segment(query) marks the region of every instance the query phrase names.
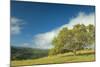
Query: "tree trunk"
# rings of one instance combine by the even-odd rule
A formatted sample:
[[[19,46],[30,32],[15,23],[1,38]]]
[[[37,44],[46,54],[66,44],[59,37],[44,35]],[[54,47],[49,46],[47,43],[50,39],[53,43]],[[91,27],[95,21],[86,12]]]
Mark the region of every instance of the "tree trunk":
[[[76,55],[76,50],[73,50],[73,53],[75,57]]]

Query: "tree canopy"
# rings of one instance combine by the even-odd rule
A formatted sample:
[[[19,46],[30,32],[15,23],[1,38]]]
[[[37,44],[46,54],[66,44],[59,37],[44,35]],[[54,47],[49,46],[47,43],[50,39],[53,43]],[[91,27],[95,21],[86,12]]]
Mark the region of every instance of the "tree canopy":
[[[75,55],[77,50],[83,49],[87,47],[89,45],[93,44],[95,40],[95,29],[94,25],[90,24],[87,26],[86,26],[83,24],[76,24],[78,25],[74,25],[72,29],[68,29],[67,27],[63,28],[59,33],[57,37],[54,37],[53,42],[52,40],[52,45],[55,47],[51,49],[49,54],[52,55],[63,53],[66,48],[67,52],[69,50],[73,51],[74,55]]]

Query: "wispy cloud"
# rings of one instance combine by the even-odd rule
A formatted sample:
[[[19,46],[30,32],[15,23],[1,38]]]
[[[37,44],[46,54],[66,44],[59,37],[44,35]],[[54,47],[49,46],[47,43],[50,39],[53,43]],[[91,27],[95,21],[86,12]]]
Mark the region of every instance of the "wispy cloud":
[[[11,17],[11,34],[20,34],[21,32],[22,27],[20,27],[24,24],[21,22],[24,21],[15,17]]]
[[[57,36],[60,30],[65,27],[71,28],[74,26],[72,25],[81,24],[85,24],[86,25],[91,24],[95,24],[95,17],[94,13],[88,14],[88,15],[84,13],[80,12],[76,17],[70,19],[69,23],[61,26],[48,32],[37,34],[37,35],[33,37],[33,46],[34,44],[36,48],[39,48],[46,49],[54,47],[52,45],[52,41],[55,36]]]

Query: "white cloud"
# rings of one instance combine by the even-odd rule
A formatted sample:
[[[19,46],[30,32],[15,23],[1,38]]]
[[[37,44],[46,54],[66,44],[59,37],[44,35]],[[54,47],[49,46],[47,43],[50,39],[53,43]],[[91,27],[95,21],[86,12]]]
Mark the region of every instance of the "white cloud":
[[[16,17],[11,17],[11,34],[17,34],[21,33],[21,29],[22,29],[21,25],[23,24],[21,19],[15,18]]]
[[[29,47],[30,45],[30,43],[23,43],[18,46],[22,47]]]
[[[36,48],[41,48],[45,49],[52,48],[52,47],[51,43],[53,38],[56,34],[56,31],[51,31],[53,32],[48,32],[40,34],[37,35],[33,37],[33,44],[34,44]]]
[[[58,30],[60,30],[65,27],[68,27],[69,29],[73,28],[74,25],[79,24],[83,24],[87,26],[87,25],[91,24],[95,25],[94,20],[95,22],[95,14],[94,13],[88,14],[88,15],[82,12],[80,12],[76,17],[69,19],[71,20],[67,23],[69,24],[62,25],[61,28],[60,26]]]
[[[74,25],[79,24],[83,24],[87,26],[87,25],[92,24],[94,25],[95,23],[94,24],[95,18],[95,14],[93,13],[87,15],[87,14],[80,12],[82,13],[79,13],[77,17],[71,19],[69,23],[70,24],[66,24],[67,27],[72,28],[73,26]]]
[[[87,15],[87,14],[80,12],[82,13],[80,13],[75,17],[70,19],[69,23],[61,26],[61,27],[54,29],[48,32],[37,34],[37,35],[33,37],[33,46],[34,44],[36,48],[46,49],[51,48],[53,47],[51,43],[53,38],[56,36],[57,36],[57,35],[61,29],[65,27],[71,28],[74,26],[72,25],[81,24],[85,24],[86,25],[91,24],[95,24],[95,14],[93,13]]]

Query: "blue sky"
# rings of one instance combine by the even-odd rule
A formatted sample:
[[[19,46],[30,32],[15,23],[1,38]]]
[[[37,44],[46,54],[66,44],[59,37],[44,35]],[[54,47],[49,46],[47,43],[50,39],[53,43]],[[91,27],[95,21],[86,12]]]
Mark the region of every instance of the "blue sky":
[[[43,39],[39,39],[41,38],[41,35],[43,38],[48,38],[46,37],[44,37],[41,34],[44,34],[51,31],[61,27],[62,26],[64,26],[66,24],[70,24],[71,20],[76,18],[77,19],[76,17],[80,16],[81,18],[81,16],[88,17],[90,18],[91,16],[89,15],[94,14],[95,10],[95,7],[93,6],[85,6],[73,5],[57,4],[42,3],[34,2],[28,2],[16,1],[12,1],[11,4],[11,45],[16,46],[25,46],[34,47],[34,48],[38,46],[39,45],[35,45],[38,43],[34,43],[34,39],[35,41],[37,40],[38,42],[38,40],[34,38],[36,38],[40,36],[38,39],[43,40]],[[43,43],[45,42],[45,39],[44,40]],[[93,19],[92,21],[94,22]],[[74,25],[74,22],[73,23]],[[39,33],[39,36],[38,35]],[[42,49],[42,46],[41,47]]]

